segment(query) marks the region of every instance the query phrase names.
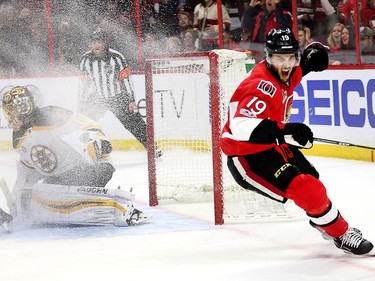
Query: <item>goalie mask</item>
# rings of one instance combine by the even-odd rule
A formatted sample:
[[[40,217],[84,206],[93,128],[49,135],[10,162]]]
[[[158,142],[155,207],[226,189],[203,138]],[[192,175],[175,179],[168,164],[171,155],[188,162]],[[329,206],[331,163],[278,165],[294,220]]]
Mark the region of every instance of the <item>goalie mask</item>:
[[[1,91],[2,107],[4,115],[8,123],[12,128],[17,121],[23,121],[25,117],[30,115],[34,111],[35,107],[35,96],[40,98],[39,91],[35,86],[30,86],[23,87],[19,86],[13,87],[14,86],[9,86],[5,88]]]
[[[300,59],[299,44],[295,37],[293,33],[288,27],[284,29],[274,29],[270,30],[266,37],[265,48],[266,59],[267,63],[271,65],[276,63],[272,61],[272,54],[295,54],[296,62],[294,66],[299,65]]]

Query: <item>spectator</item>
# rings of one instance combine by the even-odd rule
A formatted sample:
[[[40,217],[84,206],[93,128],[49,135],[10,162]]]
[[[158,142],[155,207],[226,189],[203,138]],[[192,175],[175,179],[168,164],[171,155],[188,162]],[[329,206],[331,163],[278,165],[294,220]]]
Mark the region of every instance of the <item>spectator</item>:
[[[115,50],[109,47],[107,36],[102,29],[96,29],[91,36],[91,49],[83,55],[80,61],[79,66],[87,82],[87,87],[85,88],[81,98],[80,105],[82,113],[97,121],[107,111],[111,111],[118,119],[126,129],[130,131],[145,148],[147,148],[146,124],[139,113],[135,100],[133,85],[131,78],[131,71],[127,64],[123,55]]]
[[[342,30],[341,37],[341,41],[340,45],[339,52],[331,56],[331,58],[337,57],[338,60],[343,64],[354,64],[356,61],[356,55],[355,50],[354,37],[353,35],[354,33],[352,28],[348,26],[344,26]]]
[[[236,43],[232,38],[232,36],[230,32],[225,31],[223,34],[223,41],[224,49],[226,49],[238,51],[243,52],[242,48],[238,45]]]
[[[248,7],[245,9],[242,21],[241,20],[242,36],[241,41],[246,42],[251,39],[252,33],[255,27],[256,18],[259,13],[266,10],[266,1],[264,0],[251,0],[249,3]]]
[[[174,53],[178,53],[182,52],[182,44],[179,38],[175,36],[170,37],[166,38],[166,53],[170,53],[170,54]]]
[[[336,23],[333,27],[327,39],[327,44],[330,49],[330,51],[335,52],[339,50],[341,45],[341,37],[342,31],[345,26],[344,25],[340,23]]]
[[[351,50],[355,49],[355,46],[353,42],[354,42],[354,38],[352,34],[354,32],[350,32],[348,27],[345,26],[342,30],[341,35],[341,40],[340,49],[343,50]]]
[[[292,28],[293,23],[292,22],[292,17],[291,13],[285,10],[283,4],[280,0],[266,0],[266,10],[259,13],[256,20],[255,28],[252,35],[252,42],[264,43],[266,34],[272,29],[275,28]]]
[[[360,41],[361,51],[362,53],[371,52],[375,52],[375,46],[373,40],[373,32],[370,28],[366,26],[362,26],[361,28],[360,26]]]
[[[183,51],[187,53],[193,52],[197,52],[198,50],[196,44],[197,44],[198,36],[197,32],[193,29],[187,29],[184,34],[184,38],[182,42],[183,44]]]
[[[199,45],[198,49],[207,51],[213,49],[218,48],[218,22],[217,7],[216,0],[204,0],[204,3],[199,4],[195,7],[194,12],[193,27],[199,30]],[[229,14],[225,7],[222,4],[222,19],[224,27],[222,31],[229,31],[230,29],[231,22]]]
[[[362,7],[360,10],[360,17],[362,26],[366,26],[371,28],[374,34],[375,30],[375,0],[366,0],[366,2]]]
[[[339,16],[339,18],[345,25],[350,26],[354,26],[354,18],[353,20],[355,8],[354,7],[357,6],[359,10],[363,5],[365,5],[366,0],[345,0],[340,0],[338,4],[337,5],[336,10]],[[357,5],[357,1],[358,1],[358,7]]]
[[[192,28],[192,23],[191,14],[187,12],[183,11],[180,11],[177,16],[178,20],[178,32],[177,32],[181,40],[183,40],[184,34],[184,32],[188,29]]]
[[[297,0],[297,23],[312,29],[315,23],[314,21],[315,13],[314,9],[312,4],[313,4],[311,0],[309,1],[301,0]]]
[[[311,33],[310,28],[307,27],[301,24],[297,26],[297,36],[299,44],[300,51],[302,52],[309,43],[313,42],[313,40],[311,37]]]
[[[337,22],[343,23],[345,21],[339,17],[340,13],[335,9],[340,1],[336,0],[321,0],[319,1],[312,1],[312,5],[314,10],[314,23],[311,27],[312,37],[317,41],[323,42],[326,38],[329,33]]]

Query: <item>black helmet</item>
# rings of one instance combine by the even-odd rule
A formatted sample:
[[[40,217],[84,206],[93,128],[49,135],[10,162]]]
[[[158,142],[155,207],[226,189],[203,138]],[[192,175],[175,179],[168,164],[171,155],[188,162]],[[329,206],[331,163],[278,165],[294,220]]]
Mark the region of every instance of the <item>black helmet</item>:
[[[265,47],[266,59],[267,63],[271,63],[270,57],[274,54],[296,54],[297,62],[299,63],[300,56],[299,49],[299,44],[294,35],[292,31],[288,28],[283,28],[281,29],[271,29],[268,33],[266,37]]]
[[[274,53],[286,54],[295,53],[299,50],[299,44],[295,37],[293,33],[289,28],[284,28],[286,29],[273,29],[269,31],[266,37],[266,43],[265,43],[267,51],[271,54]]]

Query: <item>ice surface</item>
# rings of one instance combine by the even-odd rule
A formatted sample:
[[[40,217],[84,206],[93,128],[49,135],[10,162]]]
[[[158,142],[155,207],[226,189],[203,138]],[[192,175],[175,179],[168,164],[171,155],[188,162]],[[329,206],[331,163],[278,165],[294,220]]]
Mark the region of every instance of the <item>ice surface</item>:
[[[352,280],[375,281],[375,258],[356,258],[343,253],[330,243],[322,239],[319,233],[310,227],[305,217],[288,221],[272,222],[232,223],[217,227],[213,223],[213,208],[212,203],[160,205],[156,207],[148,207],[147,173],[146,152],[114,152],[114,163],[118,169],[111,183],[115,187],[120,184],[123,188],[133,187],[136,195],[138,207],[152,216],[152,220],[145,224],[133,227],[97,227],[51,228],[27,230],[9,234],[0,233],[0,279],[4,281],[17,280],[37,281],[74,280],[188,280],[263,281],[267,280],[330,281],[347,281]],[[321,178],[326,185],[330,197],[350,224],[360,229],[369,240],[375,241],[374,207],[375,164],[371,163],[315,157],[309,157],[321,174]],[[16,152],[0,152],[0,175],[12,186],[16,177],[15,164],[17,157]],[[0,198],[0,206],[6,209],[4,200]]]

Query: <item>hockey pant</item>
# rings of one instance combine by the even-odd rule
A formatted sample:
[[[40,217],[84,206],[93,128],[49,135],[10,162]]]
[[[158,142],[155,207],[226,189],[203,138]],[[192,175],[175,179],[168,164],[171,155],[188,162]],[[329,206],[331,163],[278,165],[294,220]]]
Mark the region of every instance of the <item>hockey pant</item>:
[[[25,228],[35,225],[88,225],[93,226],[104,225],[127,226],[134,209],[133,202],[135,197],[132,193],[119,189],[111,189],[103,187],[75,186],[68,186],[38,183],[28,188],[18,188],[13,191],[13,213],[15,228]]]
[[[344,234],[348,228],[348,224],[331,202],[327,195],[325,187],[319,179],[319,174],[299,150],[298,148],[285,144],[275,149],[271,149],[258,153],[244,156],[234,157],[228,157],[228,167],[232,175],[238,184],[244,188],[254,191],[278,202],[285,203],[288,199],[293,200],[295,204],[304,210],[312,223],[315,226],[326,232],[330,237],[338,237]]]

